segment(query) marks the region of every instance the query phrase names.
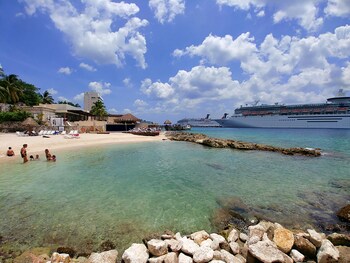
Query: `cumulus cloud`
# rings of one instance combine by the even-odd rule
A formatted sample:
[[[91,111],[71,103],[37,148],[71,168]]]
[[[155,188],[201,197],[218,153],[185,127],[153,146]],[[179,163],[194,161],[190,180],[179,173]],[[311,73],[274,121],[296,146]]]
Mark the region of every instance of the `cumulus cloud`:
[[[97,71],[96,68],[95,68],[92,66],[88,64],[84,63],[80,63],[79,67],[91,72],[93,72]]]
[[[257,16],[261,16],[265,13],[262,13],[263,9],[266,8],[273,10],[273,20],[275,23],[279,23],[283,21],[296,20],[300,26],[309,31],[314,31],[319,28],[319,26],[323,24],[323,20],[320,16],[319,5],[322,1],[316,0],[285,0],[281,1],[259,0],[216,0],[216,3],[220,6],[228,6],[247,11],[251,9],[255,12]],[[327,0],[330,2],[339,2],[343,0]]]
[[[69,75],[73,73],[73,69],[72,69],[68,67],[61,67],[58,71],[58,73],[65,74],[65,75]]]
[[[62,101],[65,102],[63,101],[70,102],[70,100],[65,97],[61,96],[59,96],[58,99],[58,101]]]
[[[52,88],[51,88],[47,90],[51,95],[54,95],[58,93],[58,91]]]
[[[350,15],[350,1],[348,0],[328,0],[328,3],[324,11],[327,15],[332,16],[345,17],[349,17]]]
[[[110,94],[112,92],[111,89],[109,89],[111,86],[111,84],[107,82],[90,82],[89,85],[88,85],[91,90],[95,91],[101,95],[101,96],[104,95]]]
[[[110,108],[109,110],[108,108],[108,112],[114,114],[118,113],[117,109],[113,108]]]
[[[148,25],[148,21],[134,16],[140,11],[136,4],[123,2],[117,3],[110,0],[99,0],[101,1],[86,0],[82,1],[83,6],[81,12],[67,0],[55,1],[25,0],[27,14],[32,15],[38,12],[47,13],[50,17],[57,29],[64,33],[71,44],[74,54],[79,57],[90,59],[99,64],[114,64],[121,68],[125,63],[126,56],[130,56],[136,60],[138,65],[142,68],[146,68],[147,66],[144,56],[147,50],[145,37],[141,34],[140,29]],[[126,20],[125,24],[121,25],[122,19]]]
[[[125,78],[123,81],[124,86],[128,88],[129,88],[133,87],[133,85],[130,78]]]
[[[148,103],[143,100],[139,99],[138,99],[134,101],[134,106],[138,107],[142,107],[141,108],[149,105],[148,104]]]
[[[185,7],[185,1],[183,0],[149,0],[149,6],[154,12],[155,16],[160,23],[170,22],[173,21],[176,16],[184,13]]]
[[[83,102],[84,98],[84,93],[80,93],[78,94],[75,96],[74,96],[73,100],[76,101]]]

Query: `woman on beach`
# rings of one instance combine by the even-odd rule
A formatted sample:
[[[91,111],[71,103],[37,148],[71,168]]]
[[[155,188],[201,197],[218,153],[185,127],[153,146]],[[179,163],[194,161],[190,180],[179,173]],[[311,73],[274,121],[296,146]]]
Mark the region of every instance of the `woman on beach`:
[[[23,144],[23,146],[20,151],[21,156],[23,159],[23,163],[29,162],[28,161],[27,154],[26,147],[27,149],[27,144]]]

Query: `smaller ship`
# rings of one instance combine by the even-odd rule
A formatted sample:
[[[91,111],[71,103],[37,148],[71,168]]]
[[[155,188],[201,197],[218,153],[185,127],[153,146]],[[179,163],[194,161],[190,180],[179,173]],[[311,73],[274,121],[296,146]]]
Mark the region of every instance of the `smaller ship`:
[[[221,127],[221,125],[217,122],[216,121],[209,118],[210,116],[210,114],[206,114],[208,115],[204,118],[185,118],[178,121],[177,124],[184,125],[189,125],[192,127]]]

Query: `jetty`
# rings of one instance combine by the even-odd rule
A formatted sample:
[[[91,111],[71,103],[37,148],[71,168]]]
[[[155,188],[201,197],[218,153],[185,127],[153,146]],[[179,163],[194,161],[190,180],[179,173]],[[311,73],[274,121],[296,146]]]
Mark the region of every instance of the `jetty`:
[[[240,150],[255,150],[262,151],[275,152],[280,153],[286,155],[300,155],[304,156],[317,157],[321,156],[321,152],[320,149],[306,148],[298,147],[290,148],[278,147],[269,145],[247,142],[240,141],[228,139],[214,138],[208,137],[207,135],[199,133],[177,132],[168,132],[164,135],[170,140],[175,141],[182,141],[195,143],[215,148],[230,148]]]

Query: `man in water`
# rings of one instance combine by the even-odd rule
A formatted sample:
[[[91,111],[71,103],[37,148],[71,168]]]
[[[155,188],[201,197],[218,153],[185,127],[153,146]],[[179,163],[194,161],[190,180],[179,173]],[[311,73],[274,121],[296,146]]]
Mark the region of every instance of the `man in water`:
[[[7,156],[9,156],[10,157],[15,155],[15,154],[11,147],[9,147],[7,151]]]
[[[29,162],[28,161],[27,154],[26,147],[27,149],[27,144],[23,144],[23,146],[20,151],[21,156],[23,159],[23,163]]]

